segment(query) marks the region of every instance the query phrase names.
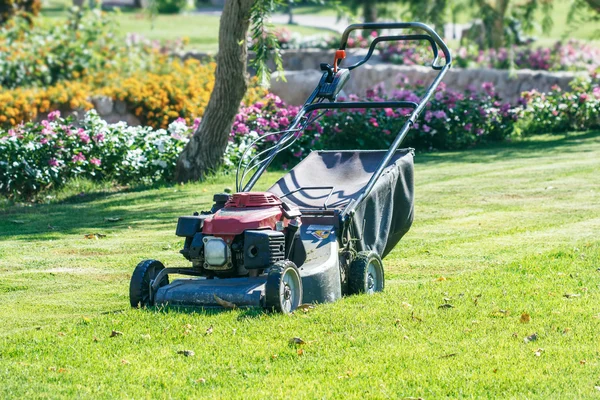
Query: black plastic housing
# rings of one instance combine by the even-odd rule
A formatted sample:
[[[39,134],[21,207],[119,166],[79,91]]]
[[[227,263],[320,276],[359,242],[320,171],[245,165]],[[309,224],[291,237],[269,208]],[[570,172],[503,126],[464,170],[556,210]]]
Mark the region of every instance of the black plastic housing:
[[[201,231],[203,224],[204,219],[209,215],[199,215],[197,216],[185,216],[179,217],[177,226],[176,231],[176,235],[180,237],[193,237],[196,233]]]
[[[317,97],[323,98],[327,99],[331,101],[335,101],[339,93],[347,82],[350,76],[350,73],[348,69],[340,69],[333,74],[332,82],[325,81],[320,84],[318,94],[317,92]]]
[[[247,230],[244,235],[244,267],[247,269],[266,268],[277,262],[285,259],[285,238],[282,232],[271,230]]]

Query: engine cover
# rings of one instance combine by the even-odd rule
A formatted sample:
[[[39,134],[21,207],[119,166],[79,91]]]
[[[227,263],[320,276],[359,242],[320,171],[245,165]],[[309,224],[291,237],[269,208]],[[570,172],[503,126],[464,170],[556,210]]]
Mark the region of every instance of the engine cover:
[[[247,230],[244,235],[244,247],[243,260],[245,269],[261,268],[265,268],[270,266],[277,262],[285,259],[285,242],[284,233],[272,230]]]
[[[214,214],[205,219],[203,224],[202,233],[206,235],[210,235],[233,236],[241,234],[246,230],[267,229],[274,229],[278,221],[284,220],[283,215],[284,211],[282,207],[282,202],[278,197],[271,193],[251,193],[237,193],[233,194],[225,206]]]

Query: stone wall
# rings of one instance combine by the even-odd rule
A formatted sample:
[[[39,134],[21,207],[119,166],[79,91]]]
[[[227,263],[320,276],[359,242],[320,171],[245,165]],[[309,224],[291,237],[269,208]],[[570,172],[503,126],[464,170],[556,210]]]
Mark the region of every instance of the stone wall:
[[[531,70],[517,70],[513,71],[489,69],[468,69],[452,68],[448,72],[443,81],[448,87],[462,92],[470,86],[478,88],[485,82],[492,82],[503,99],[514,103],[518,100],[522,92],[535,89],[541,92],[550,91],[552,86],[556,85],[565,90],[569,90],[569,84],[577,75],[586,73],[537,71]],[[400,77],[404,76],[411,82],[421,81],[429,84],[438,73],[429,67],[413,66],[402,66],[390,64],[364,65],[352,71],[351,79],[344,89],[345,94],[353,94],[362,95],[369,89],[381,84],[386,92],[391,93],[396,87],[396,83]],[[290,104],[299,105],[309,96],[321,77],[321,72],[313,69],[309,69],[301,71],[285,71],[286,82],[282,81],[279,73],[273,73],[271,84],[271,91]]]

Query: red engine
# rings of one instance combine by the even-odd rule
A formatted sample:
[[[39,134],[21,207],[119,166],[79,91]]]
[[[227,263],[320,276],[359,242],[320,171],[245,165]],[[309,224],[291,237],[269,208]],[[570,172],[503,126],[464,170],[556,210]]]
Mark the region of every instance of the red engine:
[[[204,235],[229,236],[241,235],[245,230],[270,229],[276,230],[276,223],[280,220],[285,228],[289,220],[284,217],[285,212],[282,201],[274,194],[267,192],[243,192],[233,194],[223,208],[218,211],[212,216],[205,219],[202,231]]]

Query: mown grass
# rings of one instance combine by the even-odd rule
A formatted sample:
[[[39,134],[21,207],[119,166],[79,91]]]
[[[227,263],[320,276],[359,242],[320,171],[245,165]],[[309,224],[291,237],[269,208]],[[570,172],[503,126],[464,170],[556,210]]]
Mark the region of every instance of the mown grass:
[[[471,151],[416,155],[416,220],[410,232],[386,259],[387,291],[371,297],[355,296],[289,316],[242,310],[219,312],[167,309],[133,310],[128,307],[128,281],[134,265],[145,257],[157,258],[172,266],[185,264],[177,253],[181,241],[173,235],[177,216],[208,208],[212,194],[232,185],[229,178],[216,178],[206,183],[94,194],[89,187],[72,187],[45,205],[6,205],[0,213],[0,378],[0,398],[406,398],[478,397],[497,398],[591,398],[600,396],[600,344],[597,337],[600,326],[600,180],[600,131],[560,136],[546,136]],[[98,232],[108,236],[99,240],[84,239],[85,234]],[[301,337],[307,344],[289,345],[291,337]],[[190,349],[196,354],[188,358],[176,352]],[[271,171],[262,187],[280,175]],[[524,338],[536,332],[537,340],[525,344]],[[122,221],[108,222],[107,217],[120,217]],[[530,322],[521,322],[522,314],[530,316]],[[110,338],[114,329],[124,334]]]
[[[193,13],[185,13],[173,15],[157,15],[151,18],[149,13],[145,12],[124,10],[113,17],[118,24],[117,33],[124,38],[129,34],[137,34],[151,40],[157,40],[163,42],[186,38],[188,42],[187,48],[214,53],[218,51],[219,16]],[[59,6],[48,9],[42,9],[41,23],[52,23],[66,19],[67,15],[65,4],[64,8]],[[275,26],[284,26],[292,32],[307,36],[331,34],[335,32],[320,28],[314,28],[295,25],[279,25]]]

